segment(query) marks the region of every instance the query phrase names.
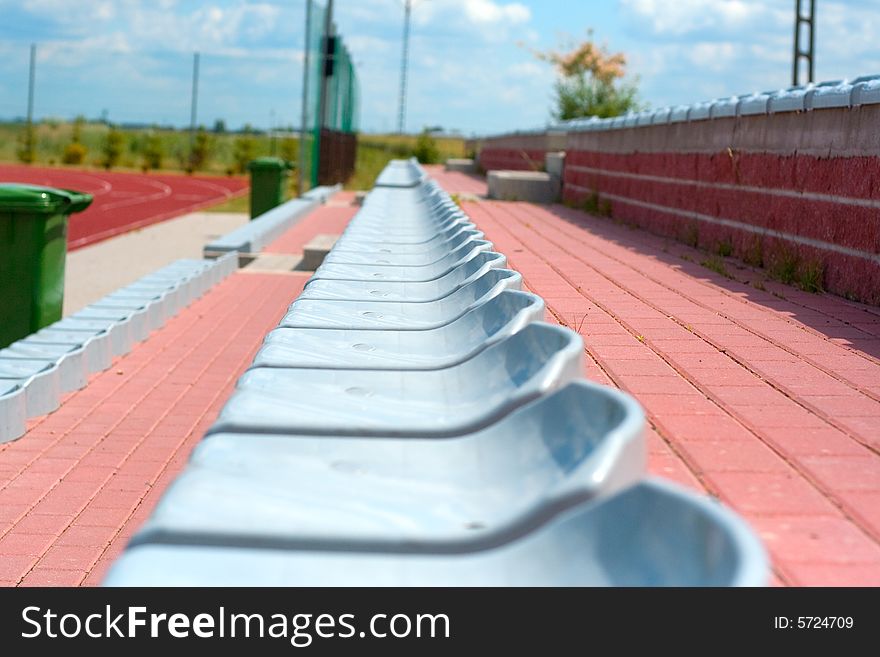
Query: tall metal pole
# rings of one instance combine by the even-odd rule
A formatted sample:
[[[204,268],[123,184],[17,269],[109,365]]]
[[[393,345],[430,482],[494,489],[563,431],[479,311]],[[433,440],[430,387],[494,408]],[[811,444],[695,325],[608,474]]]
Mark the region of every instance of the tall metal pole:
[[[404,0],[404,25],[402,55],[401,66],[398,120],[398,134],[403,134],[405,127],[405,115],[406,93],[407,78],[408,56],[408,46],[409,40],[412,0]]]
[[[35,86],[35,76],[36,54],[36,44],[32,44],[30,48],[29,79],[27,115],[27,125],[29,132],[32,127],[33,119],[34,96]]]
[[[297,175],[298,194],[304,193],[304,172],[307,155],[307,147],[306,140],[308,117],[310,60],[312,7],[312,0],[306,0],[306,7],[305,32],[303,67],[303,83],[299,150],[299,165]]]
[[[808,70],[809,82],[814,82],[814,58],[815,52],[814,48],[815,44],[815,0],[810,0],[809,40],[809,49]]]
[[[198,83],[199,73],[199,62],[200,56],[198,52],[194,52],[193,61],[192,88],[191,103],[190,140],[190,158],[192,158],[197,118]]]
[[[807,0],[795,0],[794,46],[792,80],[792,86],[800,86],[800,65],[802,60],[806,60],[807,66],[808,82],[814,82],[815,24],[815,0],[810,0],[807,6]],[[802,26],[806,26],[808,32],[806,49],[802,46],[801,31]],[[809,14],[805,15],[803,10],[808,6]]]

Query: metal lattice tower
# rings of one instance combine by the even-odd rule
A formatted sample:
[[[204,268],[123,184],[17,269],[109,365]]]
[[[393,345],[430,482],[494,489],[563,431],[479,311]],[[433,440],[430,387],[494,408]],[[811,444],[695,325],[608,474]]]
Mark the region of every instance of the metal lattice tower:
[[[796,12],[794,34],[794,52],[792,82],[793,87],[801,85],[801,61],[805,60],[807,64],[807,82],[814,82],[814,58],[815,8],[816,0],[795,0],[795,6]],[[807,32],[806,39],[802,39],[802,27],[805,27]],[[801,41],[806,40],[806,49]],[[808,14],[803,13],[806,9]]]

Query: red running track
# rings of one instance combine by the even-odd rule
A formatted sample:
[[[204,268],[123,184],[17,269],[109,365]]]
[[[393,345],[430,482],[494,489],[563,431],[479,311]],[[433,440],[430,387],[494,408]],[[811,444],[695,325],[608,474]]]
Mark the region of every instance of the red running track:
[[[87,210],[71,217],[68,236],[68,250],[74,250],[135,229],[140,228],[219,203],[244,193],[249,186],[245,177],[217,177],[106,172],[0,164],[0,182],[18,182],[64,188],[92,194],[95,200]]]

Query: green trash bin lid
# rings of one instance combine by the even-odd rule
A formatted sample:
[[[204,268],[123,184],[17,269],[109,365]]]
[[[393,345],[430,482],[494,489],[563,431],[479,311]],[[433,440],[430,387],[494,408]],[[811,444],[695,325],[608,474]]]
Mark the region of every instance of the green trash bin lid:
[[[48,215],[60,213],[70,214],[84,210],[90,205],[93,199],[92,195],[74,191],[27,184],[7,183],[0,183],[0,212],[14,211]]]
[[[292,168],[292,164],[280,158],[267,156],[255,159],[248,163],[247,167],[249,171],[260,170],[277,170],[290,169]]]

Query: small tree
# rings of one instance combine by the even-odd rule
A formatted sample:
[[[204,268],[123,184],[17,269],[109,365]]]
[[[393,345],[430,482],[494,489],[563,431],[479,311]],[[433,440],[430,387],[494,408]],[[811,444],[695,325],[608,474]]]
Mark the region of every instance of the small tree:
[[[299,144],[298,140],[291,138],[283,138],[280,143],[280,157],[289,162],[297,162],[299,155],[298,150]]]
[[[564,52],[556,51],[534,52],[536,57],[553,65],[559,74],[554,89],[556,97],[553,118],[560,120],[594,116],[602,118],[620,115],[638,109],[636,81],[624,82],[626,70],[626,57],[624,53],[610,53],[605,45],[599,46],[594,43],[591,30],[586,41]]]
[[[235,166],[235,172],[240,173],[244,173],[249,162],[254,159],[256,148],[256,141],[249,133],[243,133],[235,139],[233,146],[233,158]]]
[[[226,132],[226,124],[224,119],[216,119],[214,123],[213,130],[214,134],[222,134]]]
[[[32,164],[36,158],[36,134],[33,124],[27,123],[23,131],[18,136],[18,146],[16,152],[19,161],[26,164]]]
[[[103,166],[108,170],[117,165],[122,155],[125,145],[125,135],[114,126],[111,126],[105,138],[103,146],[103,156],[104,154]]]
[[[439,162],[440,156],[436,141],[430,133],[426,127],[418,137],[413,154],[421,164],[431,164]]]
[[[143,145],[142,156],[142,168],[145,172],[151,169],[160,169],[162,165],[162,161],[164,154],[164,145],[161,136],[154,131],[147,135]]]
[[[189,171],[199,170],[206,166],[210,158],[213,143],[210,137],[204,128],[200,128],[195,136],[189,159]]]
[[[78,116],[75,120],[72,128],[71,141],[65,148],[62,157],[62,162],[66,164],[81,165],[85,160],[88,150],[81,142],[81,131],[85,121],[84,117]]]

